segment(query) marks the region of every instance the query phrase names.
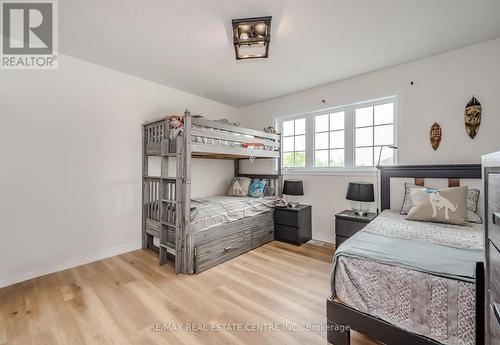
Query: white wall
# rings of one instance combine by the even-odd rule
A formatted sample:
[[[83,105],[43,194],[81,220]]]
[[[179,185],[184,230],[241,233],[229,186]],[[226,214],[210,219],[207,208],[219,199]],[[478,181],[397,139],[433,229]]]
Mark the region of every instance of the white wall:
[[[182,113],[186,107],[194,113],[213,118],[229,117],[234,109],[225,105],[66,56],[60,56],[60,70],[51,71],[0,71],[0,155],[2,159],[0,173],[0,287],[33,277],[140,247],[141,231],[141,123],[171,113]],[[200,195],[218,194],[224,192],[233,173],[233,162],[212,161],[200,168],[202,162],[197,162],[193,170],[193,190]],[[218,184],[212,183],[216,175]],[[207,176],[213,178],[208,184]]]
[[[238,109],[239,118],[243,125],[260,129],[268,125],[271,117],[277,117],[303,113],[393,95],[400,95],[400,110],[403,122],[402,139],[399,143],[404,158],[400,163],[414,164],[421,163],[480,163],[481,154],[500,150],[500,137],[497,132],[500,127],[500,38],[477,45],[367,74]],[[293,177],[304,179],[305,201],[313,204],[313,237],[320,239],[333,239],[334,233],[333,219],[335,213],[350,206],[344,199],[348,181],[359,180],[374,181],[374,176],[331,176],[306,174]],[[465,132],[463,116],[464,107],[472,95],[476,96],[483,105],[482,127],[474,140],[470,139]],[[429,143],[429,129],[434,122],[439,122],[443,130],[443,139],[439,151],[433,151]]]

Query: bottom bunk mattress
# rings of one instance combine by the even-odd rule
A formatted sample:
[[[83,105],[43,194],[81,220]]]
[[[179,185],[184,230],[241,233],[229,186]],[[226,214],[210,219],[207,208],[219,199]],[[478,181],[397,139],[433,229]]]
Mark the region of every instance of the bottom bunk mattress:
[[[216,226],[226,223],[237,221],[241,219],[254,216],[268,211],[275,207],[275,197],[260,197],[262,198],[248,197],[218,196],[194,199],[191,200],[191,229],[194,233],[204,231]]]
[[[425,336],[445,344],[475,344],[475,262],[482,260],[483,241],[483,230],[481,225],[469,225],[461,226],[405,220],[398,212],[385,211],[362,230],[341,245],[336,251],[331,278],[332,282],[332,291],[342,303],[359,311],[379,318],[410,332]]]

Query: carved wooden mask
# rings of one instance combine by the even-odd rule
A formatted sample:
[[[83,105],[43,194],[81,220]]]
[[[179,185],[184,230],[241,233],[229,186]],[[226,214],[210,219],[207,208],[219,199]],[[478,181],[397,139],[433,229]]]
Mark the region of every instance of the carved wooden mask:
[[[478,100],[474,97],[472,97],[466,106],[464,114],[465,126],[467,132],[470,138],[474,139],[479,129],[481,122],[482,107]]]
[[[434,123],[431,127],[430,132],[430,141],[433,149],[436,151],[440,145],[442,137],[442,130],[439,124],[438,123]]]

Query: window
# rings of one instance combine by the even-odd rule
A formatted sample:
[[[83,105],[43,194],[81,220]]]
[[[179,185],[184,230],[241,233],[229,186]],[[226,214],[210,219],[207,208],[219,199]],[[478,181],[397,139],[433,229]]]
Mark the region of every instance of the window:
[[[314,151],[315,158],[314,167],[343,167],[345,164],[345,140],[344,136],[345,120],[345,112],[343,111],[327,114],[314,116],[315,124],[315,153]]]
[[[283,167],[306,167],[306,118],[300,118],[298,119],[290,120],[282,122],[283,148]]]
[[[394,145],[394,102],[372,106],[355,108],[355,166],[373,166],[377,165],[380,152],[383,146]],[[388,162],[393,163],[393,149],[382,150],[381,162]]]
[[[287,168],[330,169],[360,169],[376,166],[381,152],[381,164],[392,164],[396,162],[396,151],[386,146],[397,145],[397,97],[389,97],[381,100],[360,103],[319,112],[281,119],[277,122],[283,136],[282,148],[283,152],[283,166]]]

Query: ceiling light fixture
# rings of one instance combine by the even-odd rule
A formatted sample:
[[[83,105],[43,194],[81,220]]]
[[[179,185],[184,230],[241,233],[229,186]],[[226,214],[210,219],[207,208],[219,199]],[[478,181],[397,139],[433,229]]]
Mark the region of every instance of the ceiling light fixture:
[[[243,59],[266,58],[268,57],[270,40],[271,22],[272,16],[262,17],[238,19],[232,19],[233,33],[233,41],[235,49],[236,59],[239,60]]]

